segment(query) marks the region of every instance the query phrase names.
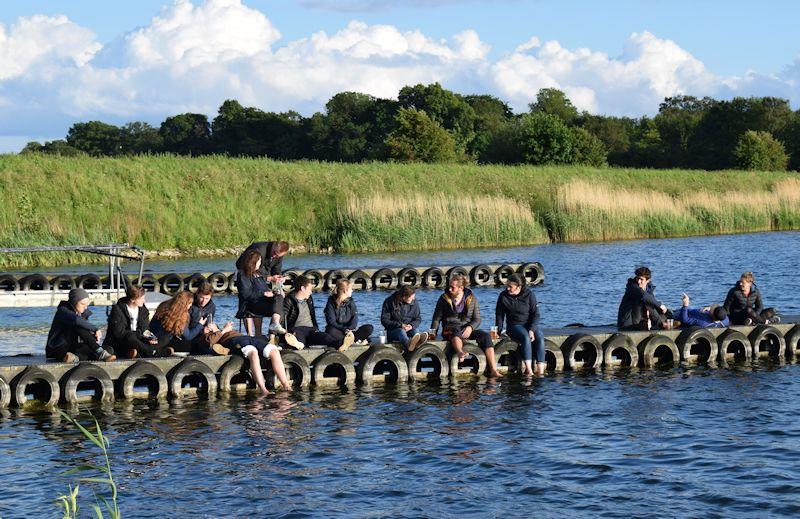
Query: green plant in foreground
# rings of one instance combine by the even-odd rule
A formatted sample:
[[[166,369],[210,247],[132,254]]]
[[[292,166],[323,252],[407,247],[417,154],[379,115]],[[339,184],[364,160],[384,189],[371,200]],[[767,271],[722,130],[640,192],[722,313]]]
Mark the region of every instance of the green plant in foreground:
[[[103,476],[80,477],[78,482],[106,484],[111,492],[111,501],[105,498],[100,498],[95,494],[96,503],[92,507],[96,518],[100,519],[104,517],[103,511],[97,501],[101,500],[111,519],[118,519],[122,518],[117,501],[118,496],[116,484],[113,479],[110,462],[108,455],[109,439],[104,435],[96,418],[90,413],[95,425],[95,433],[90,431],[63,411],[58,410],[62,417],[77,427],[88,440],[101,449],[105,462],[105,467],[86,464],[81,465],[65,472],[65,474],[75,474],[81,472],[95,471]],[[56,502],[63,512],[62,517],[66,519],[77,518],[79,509],[78,499],[79,485],[74,488],[70,485],[70,490],[68,494],[59,496]]]

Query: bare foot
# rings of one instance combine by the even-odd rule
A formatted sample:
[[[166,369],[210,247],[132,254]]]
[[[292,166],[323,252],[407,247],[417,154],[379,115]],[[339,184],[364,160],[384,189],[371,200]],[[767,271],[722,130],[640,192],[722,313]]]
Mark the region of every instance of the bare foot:
[[[288,385],[282,385],[282,389],[285,391],[289,392],[293,392],[293,388],[290,384]]]
[[[457,354],[459,363],[462,363],[468,355],[468,353],[462,351]]]
[[[498,378],[504,376],[499,371],[495,370],[493,371],[489,371],[487,375],[487,377],[492,378]]]

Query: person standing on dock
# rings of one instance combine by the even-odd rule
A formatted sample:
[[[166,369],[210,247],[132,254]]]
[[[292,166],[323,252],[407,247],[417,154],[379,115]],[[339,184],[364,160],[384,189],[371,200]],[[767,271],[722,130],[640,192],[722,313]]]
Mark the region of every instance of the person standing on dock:
[[[628,279],[625,292],[619,306],[618,312],[617,325],[620,330],[645,330],[653,328],[661,328],[665,319],[672,316],[666,307],[654,296],[655,286],[651,281],[652,273],[648,267],[638,267],[634,273],[634,277]]]
[[[496,325],[498,330],[502,330],[504,321],[507,323],[506,334],[522,347],[523,375],[530,376],[535,375],[540,376],[544,375],[546,365],[544,337],[539,327],[540,317],[537,300],[532,291],[524,286],[523,278],[518,274],[512,274],[508,278],[505,290],[500,293],[496,306]],[[533,347],[535,343],[536,371],[533,370]]]
[[[88,320],[92,313],[88,310],[89,302],[89,295],[84,289],[76,288],[69,291],[67,300],[59,303],[48,334],[46,345],[46,357],[62,362],[73,363],[82,360],[99,360],[109,362],[116,360],[116,355],[102,348],[99,343],[101,336],[100,330]]]
[[[418,332],[418,328],[421,323],[421,312],[415,294],[414,287],[403,285],[383,301],[381,313],[381,323],[386,328],[387,342],[401,343],[406,351],[412,351],[428,341],[428,332]]]
[[[352,297],[352,289],[351,282],[346,279],[338,279],[329,297],[324,310],[326,321],[326,327],[325,332],[343,343],[338,350],[344,351],[352,344],[367,344],[373,330],[373,326],[368,324],[358,327],[358,311],[355,302]]]
[[[463,275],[455,275],[449,280],[447,288],[437,301],[430,329],[429,339],[435,338],[438,332],[439,324],[442,323],[442,338],[450,343],[458,357],[459,362],[463,362],[467,355],[463,348],[463,340],[475,340],[485,353],[487,361],[487,375],[491,377],[497,377],[501,376],[497,369],[494,347],[491,337],[487,332],[479,329],[481,322],[480,309],[476,298],[472,291],[467,287],[467,278]]]
[[[254,330],[248,330],[249,335],[262,336],[262,318],[271,317],[269,331],[275,334],[285,334],[286,330],[281,324],[284,299],[282,292],[282,278],[278,275],[271,275],[265,276],[261,253],[255,249],[248,249],[237,262],[237,266],[241,265],[236,280],[239,302],[239,309],[236,314],[237,318],[252,319]],[[275,287],[280,287],[279,292]]]
[[[126,296],[119,299],[111,309],[108,319],[108,326],[103,346],[125,354],[125,358],[146,357],[152,357],[159,354],[156,336],[149,331],[150,318],[148,309],[145,305],[145,290],[137,285],[130,285],[126,290]]]
[[[776,313],[775,309],[771,308],[764,309],[759,289],[756,287],[753,273],[748,271],[743,273],[734,287],[729,290],[723,306],[730,317],[732,323],[738,325],[769,324],[775,324],[780,322],[780,318]]]

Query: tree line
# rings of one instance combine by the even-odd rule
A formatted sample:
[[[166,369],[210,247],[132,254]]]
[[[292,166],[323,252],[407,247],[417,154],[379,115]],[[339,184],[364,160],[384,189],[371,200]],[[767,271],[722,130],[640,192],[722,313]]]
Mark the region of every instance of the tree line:
[[[475,162],[489,164],[584,164],[658,168],[783,170],[800,168],[800,110],[793,112],[788,100],[772,97],[737,97],[727,101],[681,95],[664,99],[655,116],[638,118],[597,115],[579,111],[562,91],[550,88],[540,90],[526,113],[514,113],[506,102],[491,95],[461,95],[435,84],[402,87],[396,100],[377,98],[363,93],[345,92],[334,95],[326,104],[324,112],[305,117],[294,111],[278,113],[242,106],[237,100],[226,100],[211,122],[205,114],[185,113],[169,117],[157,128],[143,122],[132,122],[120,127],[98,121],[74,123],[64,140],[28,143],[21,153],[51,153],[65,155],[117,156],[163,153],[195,156],[208,154],[288,160],[305,159],[344,162],[380,161],[427,162]]]

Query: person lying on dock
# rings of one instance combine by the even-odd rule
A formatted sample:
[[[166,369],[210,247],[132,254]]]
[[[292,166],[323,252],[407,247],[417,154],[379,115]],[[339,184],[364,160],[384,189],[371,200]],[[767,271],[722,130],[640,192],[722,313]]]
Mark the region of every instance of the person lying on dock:
[[[262,263],[261,254],[256,250],[247,250],[236,264],[242,264],[236,279],[236,286],[238,291],[239,305],[236,317],[243,318],[248,315],[252,316],[255,329],[249,332],[258,337],[262,335],[262,319],[268,317],[272,320],[268,330],[274,334],[284,334],[287,330],[281,325],[284,300],[282,292],[276,293],[270,285],[270,277],[265,277],[262,270]]]
[[[325,332],[341,342],[340,351],[345,351],[352,343],[363,345],[367,344],[373,331],[373,326],[368,324],[358,327],[358,311],[352,295],[352,289],[351,282],[346,279],[338,279],[326,303],[324,311],[326,322]]]
[[[522,349],[522,365],[523,375],[530,376],[534,375],[533,364],[533,343],[535,343],[536,355],[536,376],[543,376],[546,365],[544,337],[539,327],[540,317],[537,300],[533,292],[524,286],[523,278],[518,274],[511,274],[507,280],[506,289],[501,292],[496,303],[496,325],[498,330],[503,330],[504,320],[507,324],[506,332],[508,336],[519,344]]]
[[[617,325],[620,330],[642,330],[662,328],[666,318],[672,318],[672,313],[654,296],[655,286],[651,281],[651,270],[646,267],[640,267],[635,270],[634,277],[627,280],[625,292],[619,306],[618,312]]]
[[[723,306],[715,305],[709,307],[699,308],[690,307],[690,299],[688,295],[684,293],[682,299],[682,306],[676,316],[679,322],[678,326],[686,328],[694,326],[698,326],[704,328],[723,328],[729,326],[730,322],[726,311]]]
[[[283,336],[287,345],[299,349],[309,346],[316,345],[345,350],[352,344],[354,338],[352,334],[344,336],[341,341],[327,333],[319,331],[312,294],[312,283],[310,279],[304,276],[298,276],[294,282],[294,290],[284,299],[284,311],[288,332]]]
[[[150,330],[158,340],[158,349],[162,350],[164,355],[169,356],[176,352],[191,353],[194,339],[202,333],[208,319],[203,317],[191,328],[190,323],[190,310],[193,304],[194,297],[192,293],[187,291],[182,291],[166,301],[159,304],[150,323]]]
[[[481,322],[480,309],[476,298],[472,291],[468,288],[466,276],[462,275],[455,275],[449,280],[447,288],[437,301],[429,333],[429,339],[435,338],[438,332],[439,324],[442,323],[442,338],[448,341],[458,357],[460,363],[469,355],[463,350],[463,340],[475,340],[485,353],[487,361],[487,375],[491,377],[497,377],[501,376],[497,369],[493,343],[489,333],[479,329]]]
[[[87,319],[93,314],[88,310],[89,302],[89,295],[84,289],[76,288],[69,291],[67,300],[59,303],[48,334],[46,345],[46,357],[62,362],[73,363],[82,360],[99,360],[109,362],[116,360],[113,350],[109,351],[100,346],[101,331]]]
[[[418,328],[421,323],[421,313],[418,303],[415,298],[415,289],[406,285],[401,287],[383,301],[381,312],[381,322],[386,330],[387,342],[400,343],[406,351],[412,351],[427,342],[429,337],[427,332],[419,332]]]
[[[222,334],[233,330],[233,322],[227,322],[221,330],[214,321],[216,310],[216,306],[212,299],[213,288],[209,282],[202,282],[195,293],[192,305],[189,311],[190,317],[188,325],[189,329],[195,329],[199,326],[203,330],[193,339],[191,354],[208,355],[229,355],[229,350],[217,342],[208,342],[207,337],[212,334]]]
[[[729,316],[732,323],[736,325],[771,324],[780,323],[780,318],[773,307],[764,309],[759,289],[756,287],[753,273],[748,271],[742,274],[739,281],[729,291],[723,305]]]
[[[260,358],[263,357],[271,362],[273,372],[278,378],[282,387],[287,391],[292,391],[292,387],[286,376],[286,370],[280,354],[280,348],[263,337],[253,337],[229,330],[224,331],[224,329],[204,335],[203,340],[207,349],[218,351],[216,347],[222,348],[232,355],[239,355],[245,358],[249,363],[251,376],[258,387],[264,395],[270,394],[265,384]]]
[[[136,285],[130,285],[126,290],[126,296],[120,298],[111,309],[108,319],[108,326],[105,340],[103,344],[104,348],[122,353],[128,358],[163,356],[164,351],[157,348],[158,340],[149,330],[150,320],[149,311],[145,305],[145,289]]]

